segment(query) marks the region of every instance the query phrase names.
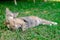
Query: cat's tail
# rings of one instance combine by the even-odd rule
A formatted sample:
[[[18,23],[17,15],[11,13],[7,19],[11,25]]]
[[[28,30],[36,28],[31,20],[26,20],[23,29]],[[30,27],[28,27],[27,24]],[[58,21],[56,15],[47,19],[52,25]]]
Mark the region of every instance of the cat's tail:
[[[48,20],[40,19],[40,22],[44,25],[51,25],[49,26],[53,25],[57,25],[59,23],[55,22],[49,21]]]

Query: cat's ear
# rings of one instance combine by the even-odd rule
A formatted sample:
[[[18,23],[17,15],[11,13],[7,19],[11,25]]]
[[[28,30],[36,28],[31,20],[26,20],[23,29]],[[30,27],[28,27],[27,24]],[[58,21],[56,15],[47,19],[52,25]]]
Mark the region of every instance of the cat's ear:
[[[6,14],[12,14],[12,12],[8,9],[10,8],[6,8]]]
[[[14,12],[15,17],[17,17],[19,13],[19,12],[15,13]]]

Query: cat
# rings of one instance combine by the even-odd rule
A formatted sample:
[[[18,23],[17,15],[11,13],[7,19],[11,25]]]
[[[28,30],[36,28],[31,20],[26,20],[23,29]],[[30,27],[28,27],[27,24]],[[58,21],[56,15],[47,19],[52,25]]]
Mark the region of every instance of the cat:
[[[57,25],[58,23],[50,21],[40,18],[36,16],[32,16],[20,17],[17,18],[17,17],[19,13],[14,13],[9,10],[9,8],[6,8],[6,23],[8,28],[10,29],[17,30],[15,29],[20,29],[21,27],[22,31],[24,31],[29,28],[31,27],[35,27],[41,24],[46,25]]]

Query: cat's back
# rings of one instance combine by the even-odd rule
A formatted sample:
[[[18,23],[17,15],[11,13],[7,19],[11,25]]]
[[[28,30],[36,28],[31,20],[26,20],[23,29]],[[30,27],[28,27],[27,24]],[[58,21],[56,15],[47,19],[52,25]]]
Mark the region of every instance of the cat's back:
[[[39,19],[38,17],[34,16],[28,16],[26,17],[21,17],[22,21],[23,19],[25,23],[26,21],[27,27],[30,27],[38,25]]]

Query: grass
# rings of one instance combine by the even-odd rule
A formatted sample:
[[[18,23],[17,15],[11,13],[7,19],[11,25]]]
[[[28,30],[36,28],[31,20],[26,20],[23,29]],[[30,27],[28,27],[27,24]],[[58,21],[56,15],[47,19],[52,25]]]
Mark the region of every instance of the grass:
[[[18,2],[18,4],[16,7],[13,2],[3,2],[5,3],[1,2],[0,5],[0,40],[60,40],[60,3],[56,2],[47,2],[43,3],[45,2],[39,2],[41,3],[37,2],[36,4],[29,2]],[[43,18],[47,20],[54,21],[58,23],[58,25],[54,26],[56,25],[50,26],[44,25],[40,25],[36,27],[27,29],[25,32],[20,31],[16,30],[18,31],[12,31],[8,30],[8,29],[4,24],[3,22],[5,21],[5,14],[6,14],[5,10],[6,12],[5,8],[7,7],[13,12],[19,12],[19,13],[18,17],[22,16],[20,17],[25,16],[31,16],[32,15],[37,16],[41,18]]]

